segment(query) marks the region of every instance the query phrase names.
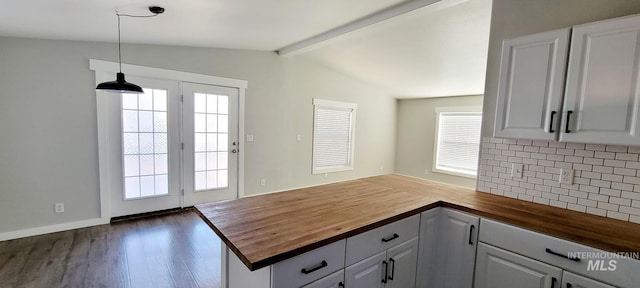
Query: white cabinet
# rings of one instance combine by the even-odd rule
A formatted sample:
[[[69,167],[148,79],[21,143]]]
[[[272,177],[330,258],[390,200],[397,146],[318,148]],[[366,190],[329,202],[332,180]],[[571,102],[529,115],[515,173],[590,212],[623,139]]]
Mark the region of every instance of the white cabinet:
[[[566,141],[570,142],[633,145],[640,143],[640,56],[640,15],[613,19],[581,25],[570,28],[504,40],[503,46],[494,132],[494,137]],[[571,44],[567,59],[568,35],[572,29]]]
[[[527,288],[559,288],[558,284],[562,276],[562,269],[501,249],[480,242],[478,249],[476,269],[476,288],[508,288],[512,287]]]
[[[423,212],[421,216],[419,264],[418,268],[417,287],[445,287],[472,288],[475,262],[479,223],[479,217],[450,209],[444,208],[440,208]]]
[[[344,281],[344,270],[339,270],[339,271],[329,275],[316,281],[302,287],[301,288],[345,288]]]
[[[349,288],[374,288],[378,287],[393,288],[415,288],[416,268],[418,249],[418,237],[415,238],[393,247],[385,251],[381,252],[345,268],[345,286]]]
[[[639,82],[640,54],[640,16],[632,16],[577,26],[573,28],[571,50],[568,69],[564,107],[565,114],[562,120],[562,131],[570,133],[560,133],[560,141],[595,143],[611,143],[629,145],[638,145],[640,141],[640,90]]]
[[[326,276],[344,267],[346,240],[341,240],[336,242],[288,259],[282,261],[272,265],[272,287],[277,288],[296,288]]]
[[[595,280],[566,271],[564,271],[562,278],[562,283],[561,287],[572,288],[615,288],[615,287]]]
[[[555,133],[558,129],[562,101],[567,54],[570,29],[563,29],[505,40],[503,44],[496,116],[494,131],[494,136],[504,138],[516,138],[550,140],[557,140]]]

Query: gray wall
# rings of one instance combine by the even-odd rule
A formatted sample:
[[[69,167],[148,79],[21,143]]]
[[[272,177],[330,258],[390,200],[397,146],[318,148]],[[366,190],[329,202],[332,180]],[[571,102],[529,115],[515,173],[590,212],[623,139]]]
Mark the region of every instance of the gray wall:
[[[568,27],[575,25],[616,17],[640,13],[640,1],[636,0],[493,0],[491,22],[489,47],[483,111],[483,136],[492,136],[494,127],[502,41],[509,38],[546,31]]]
[[[254,134],[255,142],[247,143],[243,150],[245,154],[245,194],[253,194],[369,176],[394,171],[396,100],[365,84],[299,58],[283,58],[269,52],[148,45],[123,45],[123,62],[132,64],[248,80],[249,86],[246,92],[246,133]],[[0,179],[0,233],[41,226],[96,218],[100,217],[99,200],[95,86],[94,73],[88,69],[89,58],[112,61],[117,61],[117,50],[115,44],[0,37]],[[311,175],[312,98],[317,98],[358,103],[356,142],[355,171],[330,173],[326,179],[323,175]],[[66,213],[53,214],[53,207],[55,202],[65,202]],[[266,186],[259,186],[262,178],[266,178]],[[302,134],[302,141],[296,141],[296,134]]]
[[[428,98],[423,99],[403,100],[398,100],[398,114],[396,164],[396,172],[398,173],[430,180],[471,188],[475,188],[476,184],[476,179],[434,172],[432,171],[434,151],[435,128],[436,116],[435,107],[442,107],[469,106],[482,106],[483,96],[458,96],[456,97]],[[425,170],[431,171],[425,176]]]

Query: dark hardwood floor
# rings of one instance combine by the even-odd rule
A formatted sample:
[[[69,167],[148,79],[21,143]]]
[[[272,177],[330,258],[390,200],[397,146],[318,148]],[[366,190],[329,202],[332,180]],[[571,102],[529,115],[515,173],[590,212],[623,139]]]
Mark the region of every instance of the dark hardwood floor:
[[[191,210],[169,214],[62,232],[0,242],[0,288],[17,287],[150,287],[156,288],[167,287],[220,287],[221,255],[220,240],[210,228]]]

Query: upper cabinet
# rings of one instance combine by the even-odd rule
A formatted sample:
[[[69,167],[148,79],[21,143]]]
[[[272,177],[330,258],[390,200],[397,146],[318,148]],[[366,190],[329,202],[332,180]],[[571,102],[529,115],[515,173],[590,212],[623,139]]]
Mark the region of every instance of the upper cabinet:
[[[494,137],[566,141],[570,142],[633,145],[640,145],[640,89],[639,85],[640,51],[640,16],[631,16],[576,26],[571,29],[559,30],[505,40],[503,46]],[[568,44],[569,33],[572,33],[570,49]]]
[[[503,41],[501,68],[500,72],[497,109],[494,136],[504,138],[516,138],[550,140],[557,140],[557,129],[559,117],[558,113],[561,109],[568,49],[570,29],[562,29]]]

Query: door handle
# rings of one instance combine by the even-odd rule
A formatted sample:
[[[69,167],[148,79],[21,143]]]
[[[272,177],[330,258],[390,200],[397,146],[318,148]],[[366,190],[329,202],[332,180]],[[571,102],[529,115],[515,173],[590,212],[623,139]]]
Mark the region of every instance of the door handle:
[[[565,129],[565,133],[570,133],[571,131],[569,130],[570,124],[569,125],[570,121],[570,115],[574,112],[570,110],[568,112],[567,110],[567,115]]]
[[[469,245],[473,245],[474,244],[473,239],[473,232],[475,227],[476,226],[472,224],[470,227],[469,237],[468,242]]]
[[[384,260],[383,259],[383,263],[381,263],[385,266],[384,271],[384,276],[382,280],[382,283],[387,283],[388,275],[388,262]]]
[[[555,111],[551,111],[550,120],[549,129],[549,133],[555,133],[555,131],[553,129],[554,125],[553,124],[554,117],[557,112]]]
[[[551,288],[554,288],[555,286],[555,284],[557,281],[556,277],[552,277],[551,282]]]
[[[381,241],[387,243],[385,242],[389,242],[399,237],[399,235],[395,233],[390,237],[386,238],[382,238]]]
[[[581,260],[580,258],[574,257],[569,257],[568,255],[564,254],[554,251],[549,248],[546,248],[545,251],[547,253],[564,258],[570,260],[577,262],[580,262]]]
[[[389,261],[392,266],[391,267],[391,273],[389,277],[387,278],[390,280],[395,280],[393,279],[395,272],[395,260],[392,258],[390,258]]]
[[[320,269],[324,268],[328,266],[328,264],[324,259],[320,264],[310,268],[303,268],[301,269],[301,273],[305,274],[309,274]]]

